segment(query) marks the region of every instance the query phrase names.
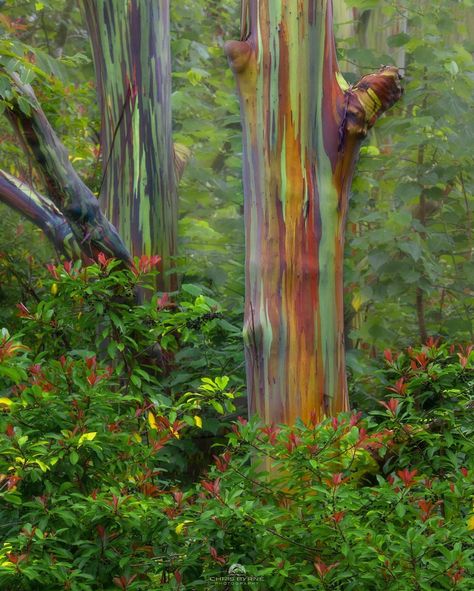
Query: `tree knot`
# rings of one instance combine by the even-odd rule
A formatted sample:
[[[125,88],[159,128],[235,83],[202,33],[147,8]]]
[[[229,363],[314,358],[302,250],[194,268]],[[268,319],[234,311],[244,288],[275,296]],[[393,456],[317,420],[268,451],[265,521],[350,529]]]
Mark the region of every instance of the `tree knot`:
[[[245,70],[250,58],[251,52],[251,46],[249,42],[245,41],[230,41],[225,44],[225,52],[228,58],[230,66],[234,73],[240,73]]]

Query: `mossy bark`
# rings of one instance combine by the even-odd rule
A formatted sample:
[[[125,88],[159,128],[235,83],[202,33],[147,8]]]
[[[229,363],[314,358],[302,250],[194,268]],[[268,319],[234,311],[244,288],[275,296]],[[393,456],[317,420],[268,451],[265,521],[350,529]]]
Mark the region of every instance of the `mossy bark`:
[[[34,190],[25,183],[1,170],[0,172],[0,200],[43,230],[53,245],[59,255],[63,255],[70,259],[81,258],[81,249],[75,238],[70,225],[60,211],[50,200]]]
[[[4,111],[16,132],[20,143],[42,177],[47,191],[48,198],[65,219],[85,259],[95,259],[100,252],[122,260],[127,264],[131,264],[130,255],[114,226],[109,222],[100,209],[97,199],[81,179],[70,162],[69,154],[50,124],[37,99],[32,87],[22,83],[16,74],[10,74],[14,96],[22,97],[28,105],[28,109],[21,108],[19,101],[15,99]],[[44,219],[40,220],[41,214],[40,207],[45,204],[36,199],[35,215],[37,223],[45,225],[51,217],[51,211],[46,206],[43,213]],[[13,190],[4,182],[3,187],[9,190],[10,195],[4,195],[4,201],[13,198]],[[26,207],[19,200],[16,209]]]

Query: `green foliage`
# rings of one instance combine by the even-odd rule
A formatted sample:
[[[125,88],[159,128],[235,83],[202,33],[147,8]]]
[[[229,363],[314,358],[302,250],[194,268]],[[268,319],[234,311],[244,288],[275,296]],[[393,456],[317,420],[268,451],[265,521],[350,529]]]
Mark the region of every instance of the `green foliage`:
[[[382,0],[370,4],[371,12],[360,11],[359,36],[345,43],[344,56],[359,65],[363,72],[382,63],[395,63],[404,67],[404,97],[398,106],[378,124],[369,146],[363,148],[357,176],[354,181],[348,231],[346,277],[352,346],[361,350],[382,349],[388,346],[404,346],[415,340],[421,343],[429,334],[473,340],[472,316],[473,296],[472,220],[474,180],[472,174],[472,151],[474,144],[472,108],[474,62],[472,56],[472,28],[474,13],[469,3],[449,1],[425,3],[408,0],[396,4]],[[365,26],[367,47],[360,47],[361,31]],[[352,7],[367,8],[367,3],[351,2]],[[370,28],[372,19],[379,29]]]
[[[126,377],[125,369],[78,350],[57,357],[52,338],[40,353],[4,333],[0,351],[1,406],[4,410],[0,420],[0,519],[1,523],[0,582],[2,589],[25,591],[38,589],[87,591],[118,588],[132,590],[175,589],[192,590],[227,584],[232,588],[333,590],[368,589],[470,590],[474,581],[473,547],[469,531],[473,529],[474,459],[472,420],[474,349],[435,344],[398,355],[387,351],[381,382],[388,394],[368,416],[353,412],[320,423],[281,428],[239,418],[226,438],[214,439],[215,463],[197,484],[182,485],[176,466],[179,445],[194,444],[213,413],[230,412],[234,393],[227,377],[204,378],[196,391],[167,399],[147,369],[133,374],[143,379],[140,385]],[[41,332],[49,313],[23,309],[26,342],[35,330]],[[60,270],[59,292],[74,293],[73,283],[82,281],[80,269]],[[97,298],[105,288],[116,290],[120,273],[109,282],[96,267]],[[168,325],[162,316],[156,324]]]
[[[434,346],[410,351],[390,360],[383,378],[390,383],[391,399],[380,401],[384,408],[362,419],[361,413],[340,416],[318,424],[279,427],[240,420],[201,487],[202,495],[181,517],[184,528],[183,541],[187,549],[180,566],[191,589],[206,588],[206,582],[224,580],[230,564],[239,563],[245,567],[249,582],[255,577],[262,582],[247,585],[254,589],[309,589],[342,590],[471,589],[474,582],[473,544],[468,530],[474,527],[472,496],[474,491],[473,426],[470,417],[473,400],[474,352]],[[269,476],[261,470],[269,467],[273,468]],[[397,378],[401,373],[403,377],[403,388]]]
[[[55,362],[36,364],[28,369],[29,382],[23,383],[26,372],[21,363],[29,361],[25,353],[17,360],[16,375],[10,372],[9,379],[19,382],[17,393],[8,404],[8,415],[3,417],[1,449],[2,467],[1,519],[3,526],[0,577],[2,589],[37,589],[39,584],[48,589],[109,589],[114,575],[139,571],[138,563],[147,564],[151,547],[160,541],[154,539],[158,530],[167,538],[168,525],[164,510],[172,510],[177,483],[169,472],[173,468],[173,441],[196,436],[199,413],[206,409],[202,397],[191,402],[177,401],[172,407],[163,402],[151,402],[155,398],[150,388],[147,395],[138,395],[135,388],[120,388],[120,378],[93,357],[82,359],[66,356]]]
[[[93,190],[97,190],[100,182],[100,166],[98,145],[99,133],[98,113],[94,85],[89,82],[93,74],[87,39],[83,35],[81,17],[75,2],[62,0],[41,3],[25,0],[20,2],[8,2],[3,9],[0,20],[1,41],[0,46],[0,94],[2,105],[11,104],[14,92],[11,82],[12,73],[18,75],[23,83],[33,84],[41,104],[50,121],[72,155],[72,160],[79,173],[83,175]],[[35,175],[17,141],[13,140],[8,123],[4,119],[0,128],[2,139],[0,154],[2,169],[31,183],[33,178],[36,187],[42,187],[42,180]],[[20,105],[27,112],[30,107],[28,100],[21,96]]]
[[[151,281],[159,256],[137,258],[134,270],[120,270],[120,262],[100,256],[100,264],[84,267],[78,261],[74,264],[68,261],[58,266],[47,264],[49,274],[38,284],[39,292],[33,292],[26,303],[18,304],[19,315],[23,318],[22,339],[36,357],[42,358],[45,347],[49,356],[58,357],[68,351],[82,357],[100,352],[102,362],[114,364],[115,373],[127,375],[128,387],[141,387],[140,375],[164,396],[173,396],[183,383],[198,385],[200,376],[230,373],[236,380],[241,374],[240,331],[215,300],[201,292],[201,288],[190,284],[183,284],[178,301],[171,301],[168,296],[155,293],[139,306],[136,302],[138,292],[142,294],[154,289]]]
[[[27,301],[41,283],[42,268],[51,252],[51,246],[45,235],[39,229],[24,221],[19,215],[5,207],[1,209],[3,238],[1,243],[0,264],[0,325],[7,325],[11,327],[17,327],[18,321],[15,305],[19,300]],[[31,256],[33,251],[36,256]]]
[[[364,146],[351,202],[346,263],[347,320],[350,368],[357,374],[371,363],[367,356],[396,343],[401,346],[422,338],[420,320],[422,314],[427,334],[472,339],[472,200],[473,186],[471,166],[472,122],[470,103],[472,95],[472,43],[473,9],[467,2],[420,3],[409,0],[395,6],[391,1],[355,2],[347,3],[358,12],[352,39],[347,37],[347,16],[338,41],[342,62],[350,71],[343,73],[351,82],[383,63],[397,63],[405,68],[405,97],[398,107],[379,123],[369,145]],[[180,187],[181,270],[186,282],[199,283],[218,290],[220,299],[237,310],[241,309],[243,289],[243,249],[240,121],[234,83],[223,53],[224,40],[239,37],[239,2],[189,2],[172,3],[173,103],[175,140],[191,148],[193,155]],[[70,151],[74,164],[94,191],[98,191],[102,179],[98,116],[88,42],[77,5],[67,12],[69,1],[59,0],[38,3],[31,0],[5,3],[1,20],[5,41],[13,47],[26,70],[36,69],[34,84],[47,114]],[[35,176],[5,121],[1,128],[0,166],[42,188],[40,179]],[[55,41],[62,22],[67,25],[66,43],[58,55]],[[10,59],[5,48],[2,64]]]
[[[137,395],[146,389],[151,402],[170,405],[182,395],[195,401],[211,399],[207,404],[220,414],[231,412],[224,385],[221,389],[212,379],[224,375],[230,376],[234,385],[242,386],[242,349],[240,332],[216,302],[193,285],[183,285],[181,296],[177,302],[156,294],[146,303],[137,306],[135,290],[147,290],[145,278],[154,276],[150,273],[158,257],[143,257],[137,260],[135,272],[117,269],[118,263],[101,256],[102,264],[82,268],[80,264],[65,263],[59,267],[48,265],[50,277],[42,277],[41,286],[30,286],[30,298],[17,306],[23,325],[19,334],[23,343],[29,348],[30,364],[43,364],[69,354],[75,359],[100,357],[101,363],[111,367],[119,382],[117,394]],[[211,415],[204,421],[205,433],[217,434],[222,427],[221,423]],[[183,457],[175,462],[177,470],[186,471],[188,464],[184,456],[194,454],[198,457],[200,451],[183,449]],[[206,375],[207,383],[200,381]]]
[[[146,290],[159,257],[141,257],[132,271],[118,269],[120,264],[101,255],[100,264],[82,268],[80,263],[47,266],[51,277],[44,277],[37,299],[16,307],[24,326],[13,336],[3,328],[0,345],[0,513],[2,548],[0,552],[0,586],[4,589],[37,589],[39,584],[49,589],[104,589],[142,571],[151,575],[170,570],[169,551],[179,552],[179,540],[167,520],[181,503],[179,488],[204,463],[209,443],[218,439],[235,409],[234,400],[242,383],[240,335],[215,302],[192,285],[185,285],[179,303],[157,295],[141,306],[134,301],[136,290]],[[160,560],[153,548],[163,548]]]
[[[426,347],[386,353],[382,370],[376,354],[421,340],[420,313],[429,335],[441,335],[450,342],[472,340],[472,117],[473,75],[470,2],[350,1],[361,12],[357,35],[340,43],[342,55],[364,73],[383,64],[405,59],[405,97],[399,108],[379,123],[370,143],[363,148],[350,211],[346,275],[352,402],[370,412],[369,416],[344,415],[320,424],[279,427],[240,420],[229,435],[243,381],[240,315],[243,286],[243,249],[240,126],[234,84],[222,51],[224,39],[238,38],[238,2],[172,2],[173,99],[175,140],[191,148],[193,156],[181,184],[182,291],[172,301],[157,293],[147,303],[136,304],[135,293],[145,293],[154,259],[136,260],[137,273],[121,270],[113,260],[89,267],[64,263],[41,270],[51,253],[33,229],[2,209],[0,273],[1,321],[0,363],[0,588],[9,591],[204,589],[229,587],[254,589],[397,590],[473,589],[474,585],[472,530],[474,483],[472,408],[474,383],[472,348],[429,341]],[[87,40],[77,6],[64,0],[8,0],[2,7],[2,67],[32,78],[45,112],[70,151],[72,162],[96,193],[102,179],[98,115]],[[0,126],[0,167],[43,188],[5,121]],[[370,32],[374,22],[393,33],[382,46]],[[69,32],[61,52],[56,51],[61,14]],[[227,571],[237,562],[247,569],[244,582]],[[0,92],[8,103],[11,88],[1,75]],[[352,70],[344,74],[352,83],[359,76]],[[202,475],[214,451],[215,465]]]
[[[176,140],[192,149],[192,157],[180,185],[180,238],[186,259],[181,270],[193,281],[204,281],[209,287],[218,288],[222,299],[241,308],[244,282],[243,267],[243,224],[242,217],[243,195],[241,183],[241,132],[239,108],[233,76],[228,66],[223,47],[226,40],[239,37],[239,1],[222,3],[216,0],[204,3],[186,0],[179,3],[172,3],[173,107]]]

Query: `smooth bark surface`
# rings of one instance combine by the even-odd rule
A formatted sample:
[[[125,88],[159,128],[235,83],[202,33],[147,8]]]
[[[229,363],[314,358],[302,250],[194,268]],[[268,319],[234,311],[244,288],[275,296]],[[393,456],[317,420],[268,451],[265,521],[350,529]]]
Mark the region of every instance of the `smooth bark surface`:
[[[19,139],[38,171],[43,177],[48,196],[67,221],[77,242],[85,256],[95,260],[99,251],[130,263],[130,255],[119,235],[100,210],[97,199],[76,173],[69,159],[68,153],[53,130],[38,102],[31,86],[23,84],[14,73],[11,77],[15,93],[27,100],[30,108],[25,113],[15,101],[5,112],[12,124]]]
[[[343,273],[344,233],[350,186],[360,143],[379,115],[393,104],[401,94],[397,68],[385,68],[366,77],[349,89],[339,73],[334,45],[332,3],[325,0],[246,0],[243,4],[242,40],[227,43],[226,50],[238,83],[244,138],[244,178],[246,241],[246,280],[245,335],[250,412],[256,412],[267,422],[293,423],[297,417],[307,420],[313,411],[318,419],[348,409],[344,346]]]
[[[187,153],[175,153],[172,138],[171,102],[171,64],[169,26],[169,0],[83,0],[82,3],[91,40],[98,87],[98,97],[102,114],[102,134],[101,138],[104,168],[104,179],[100,197],[103,208],[134,255],[158,254],[162,257],[161,270],[165,272],[159,279],[161,289],[176,289],[176,276],[167,272],[172,268],[177,249],[177,182]]]
[[[81,250],[66,219],[51,201],[20,180],[0,170],[0,200],[39,227],[51,241],[57,252],[71,259],[81,258]]]

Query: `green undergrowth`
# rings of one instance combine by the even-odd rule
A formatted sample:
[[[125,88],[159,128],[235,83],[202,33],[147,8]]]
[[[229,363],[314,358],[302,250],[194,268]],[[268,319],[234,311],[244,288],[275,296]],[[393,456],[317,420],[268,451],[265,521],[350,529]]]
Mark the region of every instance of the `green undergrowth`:
[[[237,321],[201,288],[185,284],[175,296],[154,295],[146,304],[135,303],[136,289],[153,281],[154,256],[137,260],[133,271],[120,270],[115,262],[101,256],[99,264],[86,268],[68,263],[49,267],[36,297],[17,305],[17,321],[1,331],[0,350],[0,588],[5,591],[192,590],[202,589],[309,590],[471,590],[474,586],[473,555],[474,514],[473,385],[474,348],[435,341],[397,353],[386,350],[383,368],[373,378],[375,398],[365,412],[352,411],[316,424],[313,420],[291,426],[266,425],[237,415],[244,414],[241,339]]]

